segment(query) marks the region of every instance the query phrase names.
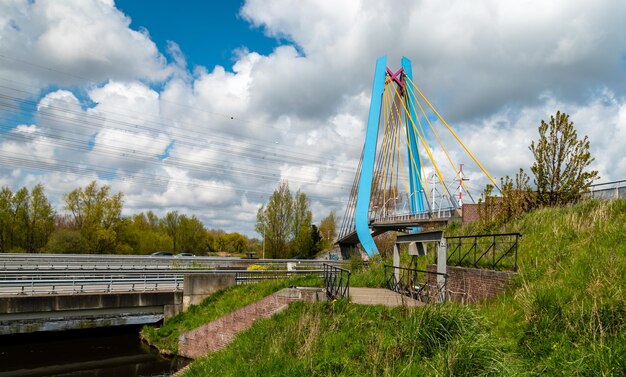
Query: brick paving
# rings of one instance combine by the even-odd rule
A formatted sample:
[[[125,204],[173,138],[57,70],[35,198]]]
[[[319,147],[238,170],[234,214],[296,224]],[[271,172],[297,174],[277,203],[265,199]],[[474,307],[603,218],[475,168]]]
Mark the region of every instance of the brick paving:
[[[249,328],[257,319],[268,318],[286,308],[290,302],[301,300],[313,301],[318,299],[317,290],[309,289],[287,288],[221,317],[195,329],[180,335],[178,355],[192,359],[204,356],[209,353],[218,351],[226,346],[241,332]]]
[[[383,305],[391,307],[400,306],[407,306],[412,307],[425,305],[424,303],[397,293],[387,289],[381,288],[370,288],[350,287],[350,298],[352,303],[366,305]]]

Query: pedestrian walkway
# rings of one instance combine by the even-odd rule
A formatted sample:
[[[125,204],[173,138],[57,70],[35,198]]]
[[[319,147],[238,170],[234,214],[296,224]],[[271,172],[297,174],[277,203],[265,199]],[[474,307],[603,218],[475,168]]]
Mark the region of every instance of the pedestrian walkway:
[[[350,287],[350,298],[352,303],[366,305],[383,305],[391,307],[400,306],[407,306],[412,307],[425,305],[423,303],[385,288],[372,288]]]

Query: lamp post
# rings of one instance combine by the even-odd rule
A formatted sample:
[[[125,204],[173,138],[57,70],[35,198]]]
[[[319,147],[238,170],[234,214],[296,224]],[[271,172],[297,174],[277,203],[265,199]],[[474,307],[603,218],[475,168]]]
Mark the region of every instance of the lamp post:
[[[265,259],[265,244],[266,228],[265,221],[263,224],[263,246],[262,255],[262,259]]]
[[[389,198],[383,205],[384,217],[386,217],[388,216],[387,209],[387,203],[389,203],[393,198],[394,202],[394,211],[395,211],[397,206],[396,201],[396,200],[400,198],[397,196],[396,196]]]

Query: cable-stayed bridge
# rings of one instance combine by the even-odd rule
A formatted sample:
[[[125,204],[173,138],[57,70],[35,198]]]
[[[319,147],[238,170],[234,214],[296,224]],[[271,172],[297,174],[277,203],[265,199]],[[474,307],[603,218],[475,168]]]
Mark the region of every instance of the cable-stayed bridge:
[[[455,143],[461,149],[494,186],[498,187],[495,181],[452,128],[434,107],[414,82],[411,61],[404,56],[401,61],[401,68],[395,71],[387,67],[386,57],[382,56],[376,62],[365,142],[361,157],[341,226],[337,243],[343,250],[360,244],[368,255],[379,253],[373,238],[387,231],[415,232],[420,229],[440,226],[461,218],[464,199],[473,201],[463,170],[463,165],[455,163],[445,144]],[[444,133],[436,132],[443,127]]]

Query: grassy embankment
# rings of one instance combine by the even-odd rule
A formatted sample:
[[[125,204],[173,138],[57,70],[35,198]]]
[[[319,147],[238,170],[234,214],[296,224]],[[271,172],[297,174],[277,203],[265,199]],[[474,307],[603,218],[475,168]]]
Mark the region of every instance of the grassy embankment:
[[[187,311],[167,320],[161,327],[145,326],[140,333],[148,343],[156,347],[164,353],[176,354],[178,349],[178,337],[181,332],[189,331],[206,323],[254,302],[291,285],[299,285],[318,286],[322,283],[319,278],[300,277],[284,280],[270,280],[251,285],[234,286],[217,292],[209,296],[199,305],[191,306]]]
[[[448,304],[416,309],[369,307],[340,302],[318,304],[297,303],[270,319],[259,321],[224,350],[194,362],[186,375],[193,376],[213,375],[394,375],[626,375],[626,305],[624,300],[626,285],[626,200],[610,202],[587,201],[572,207],[535,211],[497,231],[522,231],[519,256],[520,272],[511,290],[494,300],[471,306]],[[382,277],[382,268],[375,267],[352,278],[353,285],[376,285]],[[453,230],[465,234],[477,231],[476,227]]]

